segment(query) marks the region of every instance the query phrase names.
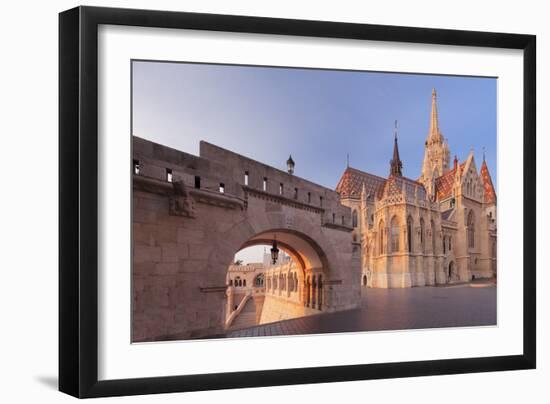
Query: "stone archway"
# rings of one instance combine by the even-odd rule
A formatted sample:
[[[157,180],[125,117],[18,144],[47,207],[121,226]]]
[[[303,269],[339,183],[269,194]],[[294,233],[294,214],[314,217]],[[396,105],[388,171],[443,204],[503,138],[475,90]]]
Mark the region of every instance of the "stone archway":
[[[329,312],[356,308],[360,305],[361,292],[360,250],[353,244],[350,209],[340,204],[337,193],[326,188],[268,167],[208,144],[201,143],[201,158],[134,138],[133,156],[140,161],[141,171],[133,179],[133,269],[132,342],[195,338],[220,334],[223,328],[226,307],[227,271],[237,251],[247,245],[271,241],[275,233],[279,242],[305,271],[315,276],[317,288],[320,274],[324,291],[322,298],[323,311]],[[315,201],[298,200],[299,195],[288,197],[279,193],[277,188],[264,190],[259,184],[242,185],[241,174],[245,169],[259,173],[256,177],[269,176],[270,184],[283,182],[301,189],[300,195],[315,194]],[[166,182],[164,164],[172,164],[175,183]]]

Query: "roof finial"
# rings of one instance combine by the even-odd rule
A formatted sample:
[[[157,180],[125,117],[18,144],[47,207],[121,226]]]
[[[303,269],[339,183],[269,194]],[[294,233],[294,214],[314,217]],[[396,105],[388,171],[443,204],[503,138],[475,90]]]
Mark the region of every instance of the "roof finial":
[[[398,122],[396,119],[394,125],[394,139],[397,139],[398,123]]]
[[[347,153],[347,168],[349,168],[349,153]]]
[[[484,163],[486,159],[485,152],[485,147],[484,145],[482,149],[483,151],[483,161]]]

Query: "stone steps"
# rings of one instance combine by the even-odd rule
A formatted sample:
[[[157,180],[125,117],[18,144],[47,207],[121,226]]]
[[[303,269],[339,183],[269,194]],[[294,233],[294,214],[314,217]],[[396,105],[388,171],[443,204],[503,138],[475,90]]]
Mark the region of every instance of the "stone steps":
[[[234,320],[230,328],[232,330],[254,326],[256,325],[256,313],[255,306],[252,299],[249,299],[245,304],[245,306],[241,312]]]

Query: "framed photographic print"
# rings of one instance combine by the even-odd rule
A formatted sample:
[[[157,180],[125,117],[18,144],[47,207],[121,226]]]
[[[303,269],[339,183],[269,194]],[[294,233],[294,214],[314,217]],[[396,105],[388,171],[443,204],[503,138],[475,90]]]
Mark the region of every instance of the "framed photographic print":
[[[60,13],[60,390],[79,398],[535,368],[535,324],[535,36],[524,35],[189,13],[80,7]]]

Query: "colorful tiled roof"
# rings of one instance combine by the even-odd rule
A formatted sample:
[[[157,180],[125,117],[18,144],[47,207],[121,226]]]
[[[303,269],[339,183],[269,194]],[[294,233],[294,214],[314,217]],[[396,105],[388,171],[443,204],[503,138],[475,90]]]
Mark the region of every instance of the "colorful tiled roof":
[[[496,203],[496,194],[488,168],[486,163],[484,159],[481,167],[480,174],[483,184],[484,188],[485,200],[488,203]]]
[[[362,186],[364,182],[367,195],[373,195],[377,193],[378,189],[384,185],[386,179],[381,177],[358,170],[354,168],[348,167],[344,172],[336,187],[336,192],[339,193],[341,197],[355,197],[359,198],[361,196]]]
[[[417,193],[419,199],[426,199],[426,191],[423,184],[411,179],[405,177],[399,176],[390,176],[385,183],[383,187],[379,188],[378,193],[378,198],[382,198],[385,193],[389,197],[403,194],[402,193],[404,186],[405,188],[407,198],[415,198],[415,193]]]
[[[442,200],[446,199],[451,196],[457,167],[454,167],[453,169],[435,179],[435,184],[436,196],[437,200]],[[466,162],[462,162],[459,166],[460,171],[463,172]]]

